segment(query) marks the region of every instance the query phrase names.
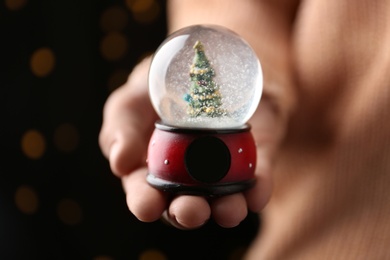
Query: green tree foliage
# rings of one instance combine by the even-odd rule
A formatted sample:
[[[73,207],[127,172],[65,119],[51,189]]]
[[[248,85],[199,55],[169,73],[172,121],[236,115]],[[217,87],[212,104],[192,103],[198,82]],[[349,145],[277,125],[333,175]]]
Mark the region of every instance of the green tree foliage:
[[[226,115],[226,111],[220,108],[222,104],[221,98],[222,99],[218,84],[217,85],[213,79],[215,76],[215,72],[205,54],[203,44],[199,41],[197,41],[194,46],[195,54],[190,70],[190,78],[191,84],[190,89],[190,93],[185,95],[185,99],[188,103],[188,108],[187,113],[192,117],[204,116],[211,117],[218,117]]]

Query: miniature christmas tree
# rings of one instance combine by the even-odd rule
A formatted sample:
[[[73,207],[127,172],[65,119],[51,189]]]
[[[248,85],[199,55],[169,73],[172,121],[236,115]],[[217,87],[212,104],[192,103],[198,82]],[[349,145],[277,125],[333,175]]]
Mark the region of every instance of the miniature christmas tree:
[[[215,75],[214,69],[211,66],[209,61],[204,52],[204,48],[201,42],[197,41],[194,46],[195,54],[193,62],[190,69],[190,80],[191,82],[190,93],[185,96],[185,99],[188,103],[188,108],[187,113],[192,117],[204,116],[211,117],[220,117],[226,115],[226,111],[220,108],[222,104],[221,100],[222,98],[219,90],[219,86],[215,83],[213,79]]]

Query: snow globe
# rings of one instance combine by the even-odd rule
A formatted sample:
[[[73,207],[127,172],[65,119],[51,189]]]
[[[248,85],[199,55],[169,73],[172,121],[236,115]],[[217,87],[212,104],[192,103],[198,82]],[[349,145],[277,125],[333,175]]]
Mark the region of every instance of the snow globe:
[[[150,140],[147,159],[148,167],[147,182],[155,188],[176,193],[209,196],[219,196],[243,191],[253,186],[255,181],[254,173],[256,165],[256,145],[247,122],[256,110],[261,97],[263,80],[260,62],[250,45],[237,34],[229,29],[215,25],[194,25],[176,31],[165,39],[154,54],[149,72],[149,91],[152,104],[160,118]]]

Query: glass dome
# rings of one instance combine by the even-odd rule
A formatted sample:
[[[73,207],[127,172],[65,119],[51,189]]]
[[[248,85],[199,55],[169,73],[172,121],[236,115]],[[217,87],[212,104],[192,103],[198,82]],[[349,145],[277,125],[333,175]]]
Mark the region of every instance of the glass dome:
[[[214,25],[196,25],[184,28],[170,35],[158,48],[151,63],[149,74],[149,94],[154,108],[164,124],[186,128],[205,128],[218,129],[239,127],[245,124],[256,110],[261,97],[263,80],[260,62],[251,47],[237,34],[223,27]]]

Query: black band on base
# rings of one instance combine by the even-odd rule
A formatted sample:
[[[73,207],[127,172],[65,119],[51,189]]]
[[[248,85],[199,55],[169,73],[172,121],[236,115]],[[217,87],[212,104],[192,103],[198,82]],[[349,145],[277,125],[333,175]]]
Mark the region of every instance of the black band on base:
[[[216,184],[203,184],[199,186],[189,186],[185,185],[164,180],[160,178],[155,177],[154,175],[149,173],[147,176],[147,182],[152,186],[160,190],[177,194],[196,195],[212,197],[217,196],[227,195],[239,192],[244,191],[254,186],[256,180],[254,179],[239,182]]]

